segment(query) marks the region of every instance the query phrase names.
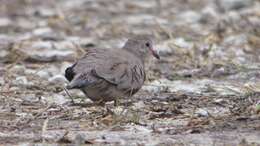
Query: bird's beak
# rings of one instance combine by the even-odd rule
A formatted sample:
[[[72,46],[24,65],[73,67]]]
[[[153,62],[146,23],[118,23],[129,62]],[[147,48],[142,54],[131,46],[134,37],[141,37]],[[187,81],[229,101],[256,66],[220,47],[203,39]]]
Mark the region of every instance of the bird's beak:
[[[152,53],[152,54],[156,59],[160,60],[160,58],[159,53],[152,48],[150,49]]]

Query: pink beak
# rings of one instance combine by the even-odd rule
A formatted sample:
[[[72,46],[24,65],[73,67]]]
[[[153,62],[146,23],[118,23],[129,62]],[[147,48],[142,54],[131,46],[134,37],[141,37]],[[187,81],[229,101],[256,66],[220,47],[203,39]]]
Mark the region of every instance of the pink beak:
[[[158,52],[157,52],[152,48],[150,48],[151,51],[153,56],[157,59],[160,60],[160,56],[159,56]]]

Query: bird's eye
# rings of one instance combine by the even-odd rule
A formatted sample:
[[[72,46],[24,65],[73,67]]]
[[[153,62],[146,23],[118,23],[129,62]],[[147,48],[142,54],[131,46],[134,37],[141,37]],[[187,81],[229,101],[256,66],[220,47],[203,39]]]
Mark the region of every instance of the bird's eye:
[[[144,45],[146,45],[146,47],[150,47],[150,43],[148,42]]]

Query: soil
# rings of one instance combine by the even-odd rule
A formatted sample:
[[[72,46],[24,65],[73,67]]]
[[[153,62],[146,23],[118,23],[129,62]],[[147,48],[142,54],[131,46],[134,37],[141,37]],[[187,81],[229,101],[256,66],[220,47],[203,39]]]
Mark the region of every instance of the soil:
[[[190,145],[219,146],[228,145],[253,146],[260,145],[260,4],[260,0],[130,0],[55,0],[0,0],[0,129],[0,144],[5,145],[41,146],[46,145],[153,145],[171,145],[186,146]],[[63,89],[68,82],[64,77],[64,70],[84,54],[87,48],[121,48],[128,37],[137,34],[152,34],[156,39],[156,47],[161,55],[161,60],[152,59],[147,62],[147,81],[141,90],[131,98],[121,100],[119,105],[114,105],[112,101],[104,106],[95,104],[87,98],[78,90],[69,90],[70,96]],[[70,95],[76,103],[72,105]]]

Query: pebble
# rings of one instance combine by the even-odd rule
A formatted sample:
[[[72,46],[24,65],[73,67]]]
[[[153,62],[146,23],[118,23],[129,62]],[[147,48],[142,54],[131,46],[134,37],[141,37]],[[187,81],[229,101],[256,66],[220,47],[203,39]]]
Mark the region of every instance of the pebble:
[[[214,102],[217,103],[222,103],[224,101],[221,97],[220,99],[215,99]]]
[[[60,94],[55,94],[49,97],[52,97],[52,102],[56,103],[57,104],[63,104],[69,101],[69,99],[68,98],[64,98],[66,97]]]
[[[23,46],[21,49],[25,54],[27,57],[27,61],[33,62],[37,61],[40,62],[44,62],[63,61],[70,61],[74,59],[76,54],[76,51],[74,51],[75,45],[74,45],[70,42],[66,41],[62,41],[54,43],[51,41],[36,41],[29,44],[31,46]]]
[[[0,52],[0,58],[1,60],[6,58],[9,53],[7,52],[9,51],[3,50],[0,48],[1,49]],[[1,44],[0,43],[0,45],[1,45]]]
[[[67,81],[65,77],[64,76],[64,75],[59,74],[57,75],[56,75],[52,77],[48,80],[50,83],[57,84],[65,84]]]
[[[132,15],[122,18],[121,17],[118,21],[122,22],[123,21],[128,24],[135,25],[141,24],[143,23],[152,25],[153,24],[158,24],[156,23],[163,24],[167,24],[168,22],[168,20],[166,19],[160,18],[152,15],[144,14],[139,14],[137,15]]]
[[[16,77],[16,79],[14,80],[14,84],[19,85],[27,85],[28,84],[28,80],[27,80],[26,76],[20,76]]]
[[[203,9],[201,13],[202,17],[201,15],[200,22],[204,23],[208,23],[215,24],[216,22],[217,20],[218,22],[218,16],[219,18],[218,14],[215,9],[211,6],[208,6],[204,8]]]
[[[217,2],[220,8],[226,11],[234,10],[238,10],[239,9],[244,8],[251,5],[253,2],[253,0],[217,0]]]
[[[248,42],[247,37],[246,35],[231,35],[233,36],[225,37],[225,38],[223,43],[227,45],[240,46],[246,44]]]
[[[5,82],[3,77],[0,77],[0,86],[3,86]]]
[[[177,38],[174,40],[174,44],[181,48],[183,48],[188,49],[193,47],[193,43],[191,43],[187,41],[183,38]]]
[[[160,55],[166,55],[174,53],[173,52],[173,48],[170,47],[170,46],[172,42],[170,39],[170,41],[166,41],[160,44],[156,45],[155,44],[155,48],[159,48],[157,49]]]
[[[195,112],[195,113],[197,116],[208,117],[209,115],[208,111],[204,109],[200,108],[196,111]]]
[[[12,24],[12,21],[8,18],[3,17],[1,18],[0,19],[0,27],[6,27]]]
[[[34,94],[29,94],[21,96],[21,99],[28,102],[35,102],[39,101],[39,98]]]
[[[121,115],[122,114],[123,115],[127,113],[128,111],[128,109],[126,109],[123,107],[118,106],[110,110],[116,115]]]
[[[138,109],[144,109],[145,105],[143,101],[139,101],[139,102],[132,103],[134,104],[133,107],[133,108],[137,110]]]
[[[44,79],[46,79],[50,78],[50,73],[44,70],[41,70],[39,71],[35,74]]]
[[[33,30],[33,34],[37,36],[45,35],[51,33],[52,33],[52,29],[48,27],[42,27],[44,28],[40,28]]]
[[[27,19],[21,18],[16,21],[18,27],[22,28],[23,29],[31,29],[36,27],[37,26],[34,22]]]
[[[23,72],[27,75],[29,75],[34,74],[38,71],[31,69],[27,69]]]
[[[42,9],[39,9],[35,12],[37,13],[41,16],[46,17],[52,17],[56,15],[56,12],[52,9],[44,8],[40,8]]]
[[[183,24],[187,24],[196,23],[199,21],[200,21],[201,17],[201,15],[197,12],[190,10],[189,11],[185,11],[181,13],[177,16],[177,18],[179,22],[179,23]]]
[[[26,70],[24,66],[20,65],[17,65],[13,66],[10,70],[10,72],[18,74],[24,74],[25,70]]]
[[[20,87],[12,86],[14,87],[10,87],[9,91],[16,91],[14,92],[21,90],[21,88]]]
[[[136,6],[140,8],[147,9],[151,8],[155,8],[157,5],[156,1],[148,1],[150,2],[144,1],[129,1],[128,5],[129,4],[130,4],[134,6]]]

